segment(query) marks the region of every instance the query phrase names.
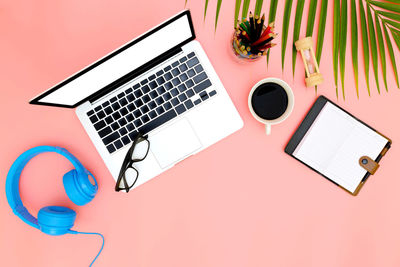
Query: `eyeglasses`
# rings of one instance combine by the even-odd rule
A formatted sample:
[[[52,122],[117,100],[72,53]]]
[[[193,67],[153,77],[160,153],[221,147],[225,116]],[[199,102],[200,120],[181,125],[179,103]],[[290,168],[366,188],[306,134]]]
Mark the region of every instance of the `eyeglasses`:
[[[138,178],[139,174],[138,170],[133,166],[134,163],[139,162],[144,160],[149,152],[150,144],[146,136],[139,134],[134,140],[124,159],[116,184],[115,189],[116,192],[123,190],[127,193],[135,184]]]

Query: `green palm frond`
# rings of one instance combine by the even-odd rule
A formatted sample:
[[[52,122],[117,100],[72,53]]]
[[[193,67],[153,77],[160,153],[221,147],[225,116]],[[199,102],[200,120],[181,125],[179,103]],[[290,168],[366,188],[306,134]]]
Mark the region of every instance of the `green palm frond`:
[[[336,96],[338,99],[338,62],[340,35],[340,0],[334,0],[333,27],[333,63],[334,79],[336,91]]]
[[[208,4],[209,0],[205,0],[204,16],[204,20],[205,22],[208,7]]]
[[[359,98],[358,79],[358,38],[357,17],[356,0],[351,0],[351,45],[353,70],[356,89],[357,98]]]
[[[218,0],[217,5],[216,13],[215,22],[215,32],[216,32],[218,21],[220,10],[222,2],[222,0]]]
[[[315,18],[317,6],[317,0],[311,0],[309,6],[308,17],[307,21],[306,36],[312,36],[314,27]]]
[[[241,0],[236,0],[235,7],[235,11],[234,24],[235,26],[233,27],[237,28],[238,18],[239,20],[239,15],[241,4]]]
[[[340,74],[341,76],[342,94],[344,100],[345,98],[344,84],[345,66],[346,49],[347,35],[347,0],[342,0],[341,4],[340,23],[340,41],[339,56]]]
[[[269,9],[268,24],[275,21],[276,13],[277,8],[278,0],[271,0]],[[267,55],[267,65],[268,65],[270,53],[270,50],[268,50]]]
[[[286,49],[288,33],[289,25],[290,18],[293,0],[286,0],[285,3],[285,5],[283,17],[282,34],[281,53],[281,57],[282,71],[284,68],[284,62]]]
[[[327,14],[328,0],[322,0],[321,3],[320,16],[318,26],[318,31],[316,49],[315,54],[316,52],[316,57],[318,64],[320,64],[320,60],[321,58],[323,45],[324,39],[326,22]]]
[[[256,0],[256,2],[254,14],[259,17],[261,12],[263,1],[264,0]]]
[[[304,0],[298,0],[296,8],[295,18],[293,34],[292,56],[292,68],[293,78],[295,73],[296,60],[297,54],[297,50],[294,44],[294,42],[298,40],[299,38],[300,29],[301,25],[301,21],[304,7]]]

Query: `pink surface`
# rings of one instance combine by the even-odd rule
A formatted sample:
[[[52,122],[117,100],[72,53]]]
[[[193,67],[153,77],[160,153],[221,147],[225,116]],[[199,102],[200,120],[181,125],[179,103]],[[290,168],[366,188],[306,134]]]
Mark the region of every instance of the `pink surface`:
[[[19,154],[31,147],[39,145],[57,145],[66,147],[79,158],[98,179],[100,190],[93,202],[83,208],[72,205],[63,191],[61,176],[72,167],[64,159],[50,154],[37,157],[27,167],[22,177],[21,192],[27,206],[35,215],[40,207],[53,204],[70,206],[78,211],[76,230],[97,231],[106,235],[106,245],[95,266],[192,266],[236,266],[329,266],[400,266],[399,166],[400,152],[397,143],[400,138],[400,90],[395,87],[392,68],[388,65],[389,92],[378,93],[371,79],[372,98],[367,96],[360,54],[360,100],[356,99],[349,47],[346,66],[346,101],[336,101],[343,107],[392,139],[394,145],[382,161],[382,167],[369,180],[357,197],[353,197],[285,154],[283,148],[315,99],[314,89],[305,89],[302,64],[298,56],[296,76],[292,78],[290,44],[287,51],[285,73],[281,71],[279,37],[277,47],[273,49],[269,69],[264,60],[255,63],[239,65],[230,59],[228,45],[232,32],[234,1],[224,1],[216,35],[213,28],[216,1],[210,1],[208,17],[203,24],[203,1],[189,1],[188,6],[191,10],[198,39],[203,46],[245,123],[243,129],[128,194],[114,192],[114,182],[112,178],[72,110],[28,105],[29,99],[127,41],[183,9],[184,1],[98,1],[5,1],[1,1],[0,36],[1,134],[1,184],[5,183],[6,172]],[[73,236],[51,237],[27,226],[13,215],[4,194],[0,194],[0,261],[2,266],[87,266],[100,248],[100,241],[97,237]],[[264,127],[252,118],[247,107],[247,95],[253,84],[265,77],[280,77],[291,85],[295,96],[295,107],[292,114],[283,124],[273,127],[271,136],[265,136]],[[326,80],[319,92],[335,101],[331,54],[332,5],[330,7],[321,70]],[[277,18],[281,18],[284,0],[279,2]],[[281,32],[281,21],[277,20],[277,32]],[[306,30],[303,22],[302,36]],[[306,0],[305,13],[309,10]],[[396,50],[397,63],[400,58]]]

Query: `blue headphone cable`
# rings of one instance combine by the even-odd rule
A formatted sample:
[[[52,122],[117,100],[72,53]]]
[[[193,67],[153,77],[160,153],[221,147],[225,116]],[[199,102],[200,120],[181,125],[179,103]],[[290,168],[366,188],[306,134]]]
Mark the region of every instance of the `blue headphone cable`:
[[[91,263],[89,267],[93,267],[92,266],[97,259],[101,253],[103,249],[105,241],[104,236],[102,234],[93,232],[80,232],[72,230],[70,230],[69,233],[72,234],[80,234],[93,235],[97,235],[101,237],[102,239],[102,245],[98,253]]]

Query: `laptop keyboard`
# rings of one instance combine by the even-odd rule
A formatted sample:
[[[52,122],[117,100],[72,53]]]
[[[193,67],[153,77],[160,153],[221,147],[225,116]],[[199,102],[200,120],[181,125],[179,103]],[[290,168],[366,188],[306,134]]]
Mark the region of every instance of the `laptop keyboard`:
[[[158,71],[132,86],[126,88],[107,101],[87,112],[89,118],[108,151],[112,153],[120,149],[129,144],[134,140],[138,133],[145,134],[183,113],[189,110],[217,94],[216,90],[206,91],[212,84],[199,61],[194,52],[192,52],[171,64],[164,67]]]

